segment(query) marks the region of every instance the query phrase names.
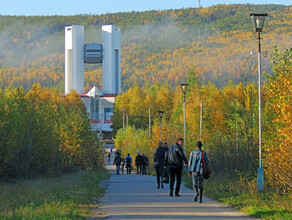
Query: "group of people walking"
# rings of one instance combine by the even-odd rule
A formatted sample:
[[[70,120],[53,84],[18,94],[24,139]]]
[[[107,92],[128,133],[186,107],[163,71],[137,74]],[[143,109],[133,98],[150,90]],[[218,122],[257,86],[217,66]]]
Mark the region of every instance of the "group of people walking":
[[[131,174],[132,169],[133,171],[133,165],[132,167],[133,160],[129,153],[124,159],[119,152],[120,151],[117,151],[115,156],[113,164],[117,165],[116,166],[116,174],[119,175],[121,170],[123,174],[124,171],[124,168],[126,168],[127,174]],[[149,163],[148,161],[148,157],[145,155],[144,154],[140,155],[139,151],[135,159],[135,164],[137,167],[137,176],[138,174],[142,175],[146,175],[146,168]]]
[[[208,167],[209,161],[207,153],[202,150],[202,142],[198,141],[196,144],[196,149],[190,153],[189,161],[187,159],[182,147],[185,141],[181,138],[177,138],[176,144],[168,148],[167,143],[158,142],[158,146],[155,150],[153,155],[154,165],[156,171],[157,181],[157,188],[164,188],[163,182],[169,183],[169,193],[170,197],[174,196],[179,197],[182,175],[182,171],[184,167],[188,166],[188,175],[192,177],[193,187],[195,194],[194,198],[194,202],[198,201],[202,204],[203,188],[203,184],[206,165]],[[126,166],[127,174],[131,174],[133,167],[132,165],[133,161],[129,153],[124,159],[121,155],[118,150],[116,152],[113,164],[117,165],[116,166],[116,172],[119,176],[120,170],[124,171],[124,167]],[[146,175],[146,167],[148,164],[148,160],[147,156],[138,152],[135,160],[135,164],[137,167],[137,175]]]
[[[190,153],[189,162],[184,153],[182,148],[184,141],[182,138],[178,138],[175,145],[168,148],[167,143],[159,142],[157,147],[154,152],[153,156],[154,162],[154,166],[156,170],[157,178],[157,188],[163,188],[163,183],[162,179],[165,175],[165,173],[169,173],[169,195],[179,197],[182,175],[182,171],[184,166],[188,166],[188,173],[192,178],[193,184],[193,188],[195,193],[194,202],[198,202],[202,203],[203,188],[204,172],[204,165],[208,165],[209,161],[208,156],[206,152],[202,151],[202,142],[198,141],[196,144],[196,149]],[[174,186],[176,180],[176,186]]]

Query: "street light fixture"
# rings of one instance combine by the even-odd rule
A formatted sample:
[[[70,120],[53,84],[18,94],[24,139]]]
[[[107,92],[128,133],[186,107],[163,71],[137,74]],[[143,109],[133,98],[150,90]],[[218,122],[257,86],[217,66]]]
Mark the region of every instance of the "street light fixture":
[[[164,111],[160,111],[162,110],[158,111],[160,120],[160,141],[162,141],[162,120]]]
[[[181,85],[180,83],[184,97],[183,105],[184,107],[184,152],[186,156],[186,107],[185,96],[187,89],[188,84],[186,83],[182,83]]]
[[[253,22],[254,28],[258,35],[257,38],[259,40],[258,59],[258,78],[259,98],[259,165],[257,177],[257,189],[260,191],[264,189],[264,170],[262,166],[262,141],[261,112],[261,54],[260,33],[262,32],[264,24],[265,18],[269,15],[266,13],[261,14],[253,13],[250,16]]]

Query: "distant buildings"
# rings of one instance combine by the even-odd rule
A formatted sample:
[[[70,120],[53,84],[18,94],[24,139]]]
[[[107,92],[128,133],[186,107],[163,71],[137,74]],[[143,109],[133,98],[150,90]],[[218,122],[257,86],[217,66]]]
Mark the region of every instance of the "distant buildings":
[[[88,113],[91,120],[91,126],[93,130],[99,131],[100,135],[110,136],[112,130],[111,125],[112,125],[111,118],[113,114],[113,106],[115,101],[115,97],[121,92],[121,53],[120,55],[121,47],[121,32],[120,28],[113,25],[106,25],[102,26],[102,44],[92,43],[84,45],[84,27],[80,25],[72,25],[74,26],[65,27],[65,94],[70,93],[73,89],[79,94],[86,107]],[[102,63],[102,92],[94,86],[87,94],[84,94],[84,63]]]

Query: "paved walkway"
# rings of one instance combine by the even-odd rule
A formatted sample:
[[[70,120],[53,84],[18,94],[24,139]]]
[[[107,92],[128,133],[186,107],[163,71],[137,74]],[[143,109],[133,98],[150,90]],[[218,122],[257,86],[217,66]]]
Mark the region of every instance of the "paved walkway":
[[[112,164],[107,163],[106,168],[112,173],[111,177],[108,181],[103,183],[107,186],[106,194],[101,200],[98,208],[93,211],[93,216],[91,219],[168,219],[248,219],[254,219],[227,206],[210,199],[204,195],[203,199],[203,203],[194,203],[193,200],[194,195],[193,191],[187,188],[182,184],[180,193],[181,197],[169,197],[169,184],[165,184],[164,189],[156,189],[156,177],[146,175],[144,176],[137,175],[134,173],[127,175],[126,173],[119,175],[115,175],[115,168]]]

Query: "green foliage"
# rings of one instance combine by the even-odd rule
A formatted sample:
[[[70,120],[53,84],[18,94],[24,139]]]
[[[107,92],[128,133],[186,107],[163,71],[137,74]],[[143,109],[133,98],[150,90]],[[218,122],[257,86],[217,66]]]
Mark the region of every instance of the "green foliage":
[[[76,168],[91,169],[102,165],[103,161],[102,157],[101,146],[95,133],[90,129],[90,125],[84,105],[78,95],[73,93],[63,98],[60,97],[59,93],[55,90],[42,89],[38,83],[32,87],[30,91],[26,91],[22,88],[18,88],[14,90],[6,90],[0,93],[0,111],[1,115],[0,120],[0,178],[29,178],[44,175],[56,175]]]
[[[265,119],[264,141],[266,158],[264,159],[264,163],[267,168],[266,170],[266,174],[269,184],[277,188],[281,187],[283,191],[290,191],[292,188],[292,176],[291,172],[292,166],[291,161],[292,153],[291,149],[292,143],[292,129],[291,131],[292,123],[292,48],[283,50],[279,50],[276,46],[275,51],[273,55],[272,66],[275,73],[274,75],[268,75],[269,81],[267,89],[268,100],[267,101],[267,106],[264,111]]]
[[[122,152],[123,156],[127,156],[127,154],[130,154],[133,159],[137,154],[137,152],[143,153],[149,157],[150,156],[151,157],[148,145],[149,144],[148,142],[147,131],[141,129],[137,130],[136,130],[134,126],[127,126],[125,130],[123,132],[122,129],[118,130],[115,140],[115,147],[121,152]]]
[[[104,189],[98,185],[101,180],[109,177],[109,173],[104,169],[97,169],[95,170],[78,172],[61,176],[56,178],[43,178],[23,181],[12,184],[4,183],[0,184],[0,218],[3,219],[82,219],[91,216],[91,209],[96,207],[88,205],[95,201],[104,193]]]

